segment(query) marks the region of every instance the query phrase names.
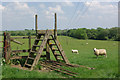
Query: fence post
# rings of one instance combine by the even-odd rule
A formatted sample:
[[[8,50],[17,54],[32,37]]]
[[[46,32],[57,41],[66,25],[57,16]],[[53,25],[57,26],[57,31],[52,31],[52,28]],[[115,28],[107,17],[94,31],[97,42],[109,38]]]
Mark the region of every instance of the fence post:
[[[54,38],[57,39],[57,14],[55,12],[55,25],[54,34]]]
[[[31,35],[27,36],[29,37],[29,50],[31,50]]]
[[[6,36],[6,32],[4,32],[4,39],[3,43],[4,41],[3,45],[4,49],[3,47],[3,56],[5,59],[6,61],[7,49],[7,43]]]
[[[10,34],[8,33],[6,34],[7,38],[7,47],[6,60],[7,65],[9,63],[10,55],[11,57],[11,52],[10,39]]]
[[[37,35],[37,31],[38,27],[37,22],[37,15],[35,15],[35,25],[36,37]]]

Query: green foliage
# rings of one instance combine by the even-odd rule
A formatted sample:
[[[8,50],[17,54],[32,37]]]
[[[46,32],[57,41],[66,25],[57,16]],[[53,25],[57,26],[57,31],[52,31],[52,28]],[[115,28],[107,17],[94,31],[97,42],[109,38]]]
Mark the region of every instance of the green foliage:
[[[84,28],[72,29],[66,30],[68,29],[62,30],[57,30],[57,34],[60,35],[68,36],[73,37],[79,39],[92,39],[97,40],[95,39],[100,40],[111,40],[120,41],[120,28],[119,27],[115,27],[108,29],[106,29],[99,27],[96,29],[88,29]],[[36,33],[33,29],[31,30],[26,29],[23,31],[6,31],[8,32],[13,36],[30,36],[28,35],[35,36],[36,34]]]
[[[72,29],[68,30],[62,34],[65,35],[66,34],[68,36],[80,39],[92,39],[97,40],[95,39],[100,40],[113,40],[120,41],[120,32],[118,32],[120,29],[119,27],[109,28],[111,29],[104,29],[99,27],[96,29],[88,29],[84,28]]]

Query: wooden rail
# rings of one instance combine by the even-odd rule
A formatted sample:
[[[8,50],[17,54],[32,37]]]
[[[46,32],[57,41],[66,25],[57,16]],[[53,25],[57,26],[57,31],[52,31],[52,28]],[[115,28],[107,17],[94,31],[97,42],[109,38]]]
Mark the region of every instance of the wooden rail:
[[[47,65],[42,62],[39,64],[44,67],[48,68],[52,70],[54,70],[58,72],[60,72],[66,74],[70,76],[73,76],[77,77],[76,74],[78,74],[73,72],[60,68],[62,67],[58,67],[53,65]]]
[[[12,52],[16,53],[25,52],[29,52],[29,50],[12,50]]]
[[[15,56],[13,57],[9,58],[11,59],[20,59],[27,58],[27,56]]]
[[[29,36],[25,36],[27,37],[11,37],[14,39],[29,39]],[[31,36],[31,39],[35,39],[37,37],[35,36]]]

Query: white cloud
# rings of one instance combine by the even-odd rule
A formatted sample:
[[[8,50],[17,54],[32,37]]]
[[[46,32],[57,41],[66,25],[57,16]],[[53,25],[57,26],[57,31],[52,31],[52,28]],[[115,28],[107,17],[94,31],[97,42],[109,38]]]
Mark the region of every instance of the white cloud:
[[[118,21],[117,22],[118,18],[117,20],[118,16],[118,8],[116,7],[117,5],[111,3],[101,2],[103,3],[99,2],[91,2],[93,3],[89,2],[85,2],[87,3],[84,3],[86,7],[82,7],[84,8],[82,10],[78,10],[77,13],[78,16],[77,16],[75,24],[76,24],[78,23],[77,27],[78,26],[80,25],[78,22],[78,21],[81,22],[81,27],[82,26],[86,25],[89,26],[93,26],[91,27],[95,26],[98,27],[96,26],[109,27],[107,26],[111,27],[116,26]],[[88,8],[86,11],[85,8]],[[84,12],[85,10],[85,14]]]
[[[14,3],[10,3],[7,5],[5,10],[4,11],[6,14],[8,11],[8,14],[13,14],[26,15],[30,15],[28,14],[32,15],[30,14],[35,14],[35,9],[33,9],[33,8],[28,6],[27,3],[23,3],[15,2]]]
[[[40,4],[39,7],[43,9],[45,8],[45,5],[44,4]]]
[[[69,6],[74,6],[74,4],[68,0],[65,0],[66,5]]]
[[[26,27],[27,28],[31,28],[33,26],[34,22],[33,23],[34,17],[35,12],[36,14],[36,9],[32,7],[28,6],[28,4],[27,3],[13,2],[12,3],[8,3],[5,5],[5,9],[3,11],[3,16],[2,14],[3,20],[2,19],[3,23],[2,21],[3,25],[3,28],[4,30],[9,29],[14,29],[12,30],[17,29],[19,30],[20,28],[18,27],[22,26],[21,29],[24,29]]]
[[[86,7],[88,7],[88,10],[86,10],[86,12],[87,14],[92,15],[94,14],[95,16],[98,15],[99,16],[99,15],[106,15],[107,17],[108,15],[117,15],[117,11],[118,10],[117,7],[114,5],[113,4],[108,4],[108,3],[95,2],[95,1],[94,2],[85,2],[84,4],[85,4],[86,7],[83,7],[84,9],[80,10],[77,11],[77,13],[81,15],[85,11],[85,8],[87,9]]]
[[[56,7],[48,7],[48,10],[45,11],[45,13],[48,19],[49,18],[53,18],[51,17],[55,14],[53,13],[64,14],[64,12],[61,7],[60,5],[56,5]]]
[[[0,10],[4,10],[6,8],[4,6],[0,5]]]

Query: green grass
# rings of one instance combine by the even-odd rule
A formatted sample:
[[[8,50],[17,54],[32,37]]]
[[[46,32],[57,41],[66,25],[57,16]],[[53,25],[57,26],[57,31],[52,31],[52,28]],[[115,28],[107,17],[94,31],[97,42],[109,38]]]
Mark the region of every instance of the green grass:
[[[92,67],[97,68],[93,70],[89,70],[85,68],[80,67],[78,68],[64,67],[65,69],[78,73],[78,78],[114,78],[118,76],[118,41],[111,41],[93,40],[82,40],[76,39],[69,37],[64,36],[60,36],[58,37],[60,44],[61,42],[62,47],[65,52],[67,57],[72,64],[77,64]],[[57,78],[70,77],[68,76],[54,71],[52,72],[47,72],[29,71],[21,70],[16,68],[12,68],[8,65],[4,65],[6,66],[3,66],[2,75],[3,78]],[[103,48],[107,50],[107,54],[108,58],[106,58],[103,56],[99,56],[99,58],[97,59],[93,52],[93,48]],[[23,45],[19,45],[11,42],[13,49],[28,49],[28,40],[26,39],[24,40],[18,40],[21,42],[25,42],[25,44]],[[71,51],[71,49],[75,49],[79,50],[79,54],[73,54]],[[20,55],[25,55],[28,53],[23,53]],[[32,45],[33,43],[34,39],[33,41],[32,39]],[[86,44],[87,43],[89,44]],[[53,59],[53,56],[52,57]]]

